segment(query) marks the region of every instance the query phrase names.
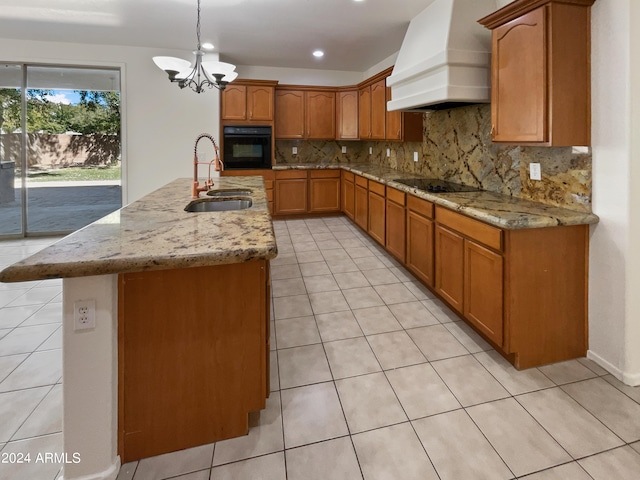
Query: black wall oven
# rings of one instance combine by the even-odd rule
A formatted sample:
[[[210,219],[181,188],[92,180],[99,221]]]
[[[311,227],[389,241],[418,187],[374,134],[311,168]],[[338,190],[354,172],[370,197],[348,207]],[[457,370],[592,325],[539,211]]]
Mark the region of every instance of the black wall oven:
[[[271,126],[223,126],[223,160],[225,169],[271,169],[272,137],[272,130]]]

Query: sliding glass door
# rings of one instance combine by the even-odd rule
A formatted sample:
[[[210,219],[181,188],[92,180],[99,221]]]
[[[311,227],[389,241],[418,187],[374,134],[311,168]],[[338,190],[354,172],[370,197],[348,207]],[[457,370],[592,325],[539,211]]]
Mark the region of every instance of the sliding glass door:
[[[0,74],[0,93],[3,107],[2,144],[2,170],[13,171],[13,180],[0,181],[0,192],[6,192],[7,205],[0,203],[0,217],[4,215],[12,221],[6,222],[0,218],[0,236],[62,234],[76,230],[121,207],[120,75],[118,70],[108,69],[30,65],[6,65]],[[10,184],[14,190],[11,198]]]

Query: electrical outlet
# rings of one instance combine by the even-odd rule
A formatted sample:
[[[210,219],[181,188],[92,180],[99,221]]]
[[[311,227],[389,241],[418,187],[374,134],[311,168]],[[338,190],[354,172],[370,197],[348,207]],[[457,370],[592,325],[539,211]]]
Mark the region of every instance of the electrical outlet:
[[[74,329],[75,331],[95,328],[96,324],[96,308],[94,299],[90,299],[88,300],[76,301],[74,304]]]
[[[418,152],[414,152],[413,156],[414,162],[418,162],[419,158],[418,156]]]
[[[386,156],[389,157],[390,157],[391,153],[390,149],[388,147],[386,150]]]
[[[372,152],[372,147],[369,147],[369,153],[371,156]]]
[[[531,163],[529,164],[530,170],[530,179],[533,180],[541,180],[541,168],[540,163]]]
[[[342,151],[343,155],[345,153],[347,153],[347,148],[346,146],[342,146]]]
[[[297,147],[293,146],[295,147],[292,147],[292,153],[293,155],[297,155],[298,151]]]

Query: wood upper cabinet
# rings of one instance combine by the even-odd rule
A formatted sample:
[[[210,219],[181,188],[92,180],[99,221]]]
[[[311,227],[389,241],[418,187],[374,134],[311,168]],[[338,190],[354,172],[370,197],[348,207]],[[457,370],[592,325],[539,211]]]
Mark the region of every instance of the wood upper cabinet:
[[[358,105],[359,111],[358,117],[359,129],[359,139],[371,139],[371,90],[370,85],[359,89],[359,101]]]
[[[335,91],[322,91],[283,89],[277,89],[275,99],[276,104],[275,131],[276,138],[291,139],[299,138],[312,139],[335,139],[335,123],[336,119],[335,108]]]
[[[276,172],[275,183],[275,214],[279,215],[298,214],[306,213],[308,210],[307,198],[308,199],[307,170],[286,170]]]
[[[305,117],[306,131],[306,138],[313,139],[335,139],[335,92],[321,91],[308,91],[306,94],[306,101],[305,105],[306,111]]]
[[[385,186],[381,183],[369,180],[368,211],[368,232],[371,237],[383,246],[385,245],[385,232],[386,228],[385,223],[385,212],[386,208],[385,190]]]
[[[366,231],[368,228],[368,180],[356,174],[355,179],[354,211],[354,220],[356,224]]]
[[[341,210],[340,193],[340,170],[336,169],[327,169],[325,170],[311,170],[309,173],[309,211],[313,213],[320,212],[338,212]]]
[[[342,171],[341,174],[342,198],[341,197],[342,206],[342,210],[350,219],[354,220],[355,197],[355,193],[354,174],[346,171]]]
[[[234,83],[226,87],[221,94],[221,117],[223,121],[252,122],[260,122],[269,123],[273,121],[274,117],[274,85],[250,84]],[[252,81],[251,82],[256,83],[259,81]]]
[[[305,95],[303,91],[291,90],[276,90],[275,97],[275,137],[289,139],[304,138],[305,134]]]
[[[402,140],[402,112],[398,111],[386,111],[386,139],[391,140]],[[391,88],[386,86],[386,101],[391,101]]]
[[[336,139],[347,139],[351,140],[359,138],[358,121],[358,104],[359,94],[358,90],[350,90],[348,91],[340,91],[336,93]]]
[[[386,117],[387,112],[386,107],[386,79],[382,79],[371,85],[371,139],[385,139]]]
[[[552,0],[518,0],[478,21],[492,31],[492,138],[493,142],[555,146],[590,145],[590,7],[595,0],[578,0],[567,2]]]
[[[390,187],[386,187],[386,215],[385,226],[386,230],[385,241],[385,247],[393,256],[405,264],[406,258],[406,236],[405,193]]]
[[[423,200],[412,195],[407,195],[406,244],[407,242],[406,261],[407,267],[421,280],[429,287],[434,287],[434,224],[433,217],[434,205],[430,202]]]

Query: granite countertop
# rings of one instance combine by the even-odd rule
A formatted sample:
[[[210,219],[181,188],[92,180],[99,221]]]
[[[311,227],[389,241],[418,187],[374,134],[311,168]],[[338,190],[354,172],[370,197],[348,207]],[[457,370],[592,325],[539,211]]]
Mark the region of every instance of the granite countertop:
[[[596,224],[599,220],[596,214],[565,209],[489,191],[450,193],[432,193],[416,189],[393,180],[400,179],[421,178],[421,175],[399,172],[391,168],[370,164],[285,164],[274,166],[274,170],[337,168],[347,170],[440,205],[460,212],[466,215],[495,226],[506,229],[542,228],[565,225]]]
[[[191,179],[178,179],[111,214],[65,237],[56,243],[0,272],[0,282],[12,282],[67,277],[76,277],[140,271],[195,267],[244,262],[252,260],[274,258],[278,253],[267,201],[263,178],[259,176],[215,178],[213,190],[242,188],[252,190],[253,205],[247,209],[234,211],[191,213],[183,210],[191,200],[190,193]]]

